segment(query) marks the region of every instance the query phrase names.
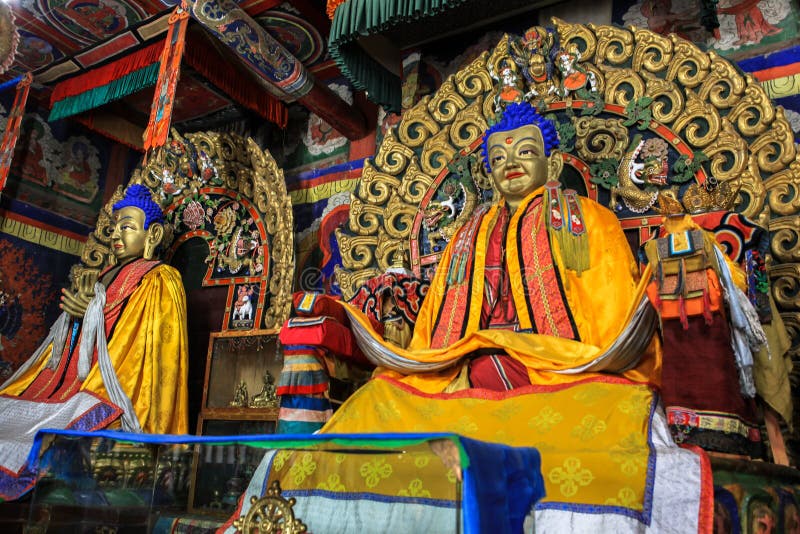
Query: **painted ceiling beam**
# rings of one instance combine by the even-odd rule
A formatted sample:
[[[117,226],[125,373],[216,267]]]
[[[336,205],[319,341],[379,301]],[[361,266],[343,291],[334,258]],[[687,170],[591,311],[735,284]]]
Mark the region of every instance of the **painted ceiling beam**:
[[[288,102],[296,101],[318,115],[339,132],[351,140],[361,139],[368,133],[367,122],[362,111],[343,100],[325,85],[315,79],[300,61],[289,52],[261,26],[231,0],[190,0],[190,15],[221,42],[231,49],[256,77],[257,81],[268,90],[277,91],[281,99]]]

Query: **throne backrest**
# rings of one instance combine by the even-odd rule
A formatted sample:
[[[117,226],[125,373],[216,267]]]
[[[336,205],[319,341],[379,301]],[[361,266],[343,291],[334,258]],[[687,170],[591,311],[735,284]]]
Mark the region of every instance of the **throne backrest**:
[[[723,184],[735,192],[733,210],[769,230],[769,271],[773,295],[793,339],[793,355],[800,352],[800,253],[798,247],[797,213],[800,208],[800,158],[782,108],[774,106],[761,86],[729,61],[673,34],[665,37],[645,29],[573,24],[554,19],[552,28],[533,27],[522,36],[505,35],[497,46],[445,80],[439,89],[405,112],[396,128],[385,136],[374,157],[365,162],[360,186],[352,196],[348,224],[336,233],[344,267],[336,272],[344,298],[349,298],[364,281],[401,262],[419,276],[430,277],[449,238],[478,204],[491,198],[491,187],[477,154],[481,138],[504,100],[530,99],[542,114],[556,120],[566,164],[561,183],[614,209],[634,246],[650,238],[662,220],[653,207],[659,193],[683,199],[689,189],[720,193],[714,184]],[[746,237],[736,225],[729,225],[723,244],[733,256],[738,255]]]

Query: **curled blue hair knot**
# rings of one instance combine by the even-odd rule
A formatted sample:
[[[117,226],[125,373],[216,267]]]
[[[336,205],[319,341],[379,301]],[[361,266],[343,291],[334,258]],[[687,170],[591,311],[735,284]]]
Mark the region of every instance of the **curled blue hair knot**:
[[[123,199],[113,205],[113,211],[117,211],[126,207],[136,207],[142,210],[145,215],[144,229],[148,229],[151,223],[164,224],[164,215],[160,206],[153,200],[151,192],[146,186],[139,184],[132,184],[126,190]]]
[[[534,125],[541,131],[544,143],[545,155],[549,157],[552,150],[558,148],[560,143],[554,123],[539,114],[534,106],[527,102],[515,102],[509,104],[503,112],[500,121],[485,131],[481,148],[485,169],[491,173],[488,156],[488,139],[493,133],[509,131],[528,125]]]

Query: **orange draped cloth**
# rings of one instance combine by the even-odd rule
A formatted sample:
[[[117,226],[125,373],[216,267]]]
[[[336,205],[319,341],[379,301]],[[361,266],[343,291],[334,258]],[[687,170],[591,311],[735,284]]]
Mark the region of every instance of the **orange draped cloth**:
[[[444,253],[418,317],[409,347],[405,350],[386,344],[371,328],[368,321],[350,306],[351,317],[378,343],[404,359],[416,362],[452,362],[451,366],[435,373],[408,373],[386,370],[385,374],[422,391],[436,393],[444,391],[457,376],[461,368],[457,363],[465,357],[482,349],[500,349],[526,366],[532,385],[551,385],[567,383],[593,375],[573,370],[591,363],[615,342],[628,325],[645,293],[646,283],[639,281],[638,267],[615,214],[588,198],[580,198],[580,207],[587,232],[590,267],[579,274],[566,267],[557,240],[550,240],[544,218],[549,215],[543,207],[542,188],[528,196],[511,216],[504,242],[508,273],[520,331],[480,328],[481,311],[485,293],[485,269],[487,248],[502,205],[496,204],[478,210],[451,241]],[[660,370],[660,348],[654,336],[638,365],[622,374],[631,380],[658,385]]]
[[[661,351],[655,331],[655,314],[645,296],[647,272],[642,283],[629,245],[614,214],[593,201],[564,194],[544,195],[541,189],[526,197],[508,219],[504,204],[480,207],[447,246],[420,311],[408,350],[386,344],[358,312],[347,306],[361,350],[384,369],[344,403],[321,431],[326,433],[450,431],[477,439],[540,449],[547,497],[535,507],[536,528],[550,532],[597,532],[660,531],[679,518],[686,531],[710,531],[711,479],[703,456],[674,446],[651,386],[659,384]],[[475,355],[504,353],[524,367],[532,384],[503,392],[472,387],[465,371]],[[570,228],[585,228],[585,233],[559,234],[556,206],[563,202],[578,222]],[[418,477],[423,487],[430,481],[398,468],[397,476]],[[494,321],[487,318],[486,309],[494,310],[503,304]],[[502,240],[503,261],[498,262],[497,243]]]

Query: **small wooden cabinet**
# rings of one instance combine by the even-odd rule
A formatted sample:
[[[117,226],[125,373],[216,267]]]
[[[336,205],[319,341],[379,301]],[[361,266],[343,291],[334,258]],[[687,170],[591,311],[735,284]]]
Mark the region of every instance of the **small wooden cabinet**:
[[[273,330],[251,330],[211,333],[209,343],[206,365],[201,413],[201,418],[208,419],[213,417],[228,418],[227,416],[237,419],[244,414],[251,414],[244,419],[253,419],[252,415],[256,413],[266,414],[271,411],[260,405],[256,408],[251,408],[252,399],[265,389],[265,374],[269,371],[275,386],[283,365],[283,359],[278,340],[278,332]],[[231,406],[237,394],[237,389],[243,382],[246,388],[248,400],[247,405]],[[198,433],[204,433],[201,425]],[[259,410],[254,413],[249,410]]]
[[[277,398],[274,393],[283,364],[283,357],[278,340],[278,332],[274,330],[252,330],[219,332],[210,334],[205,373],[202,405],[198,420],[198,434],[209,436],[237,436],[275,433],[278,416]],[[194,452],[189,500],[190,511],[225,516],[233,510],[236,500],[263,456],[263,451],[234,445],[197,445]]]

